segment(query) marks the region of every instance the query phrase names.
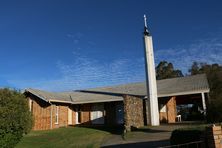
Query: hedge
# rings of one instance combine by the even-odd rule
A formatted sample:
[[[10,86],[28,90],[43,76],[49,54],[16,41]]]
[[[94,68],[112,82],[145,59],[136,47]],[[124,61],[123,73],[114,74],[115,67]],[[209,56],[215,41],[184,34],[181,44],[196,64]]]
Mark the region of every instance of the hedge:
[[[203,127],[199,127],[195,128],[191,128],[177,129],[173,131],[171,135],[170,140],[171,145],[174,145],[187,143],[191,142],[200,141],[200,138],[203,133],[204,135],[205,128]]]

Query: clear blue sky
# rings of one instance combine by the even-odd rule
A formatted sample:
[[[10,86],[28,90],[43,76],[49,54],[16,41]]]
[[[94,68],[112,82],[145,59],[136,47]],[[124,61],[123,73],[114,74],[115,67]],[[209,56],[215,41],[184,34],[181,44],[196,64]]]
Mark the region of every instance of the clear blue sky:
[[[143,29],[143,14],[147,14],[149,27],[153,36],[155,60],[157,65],[161,60],[166,60],[173,63],[175,67],[186,73],[193,61],[222,64],[222,1],[218,0],[171,0],[167,1],[157,0],[130,0],[126,1],[114,0],[78,0],[30,0],[25,1],[21,0],[0,0],[0,86],[22,89],[29,87],[52,91],[61,91],[111,85],[141,81],[145,81],[144,70],[143,45],[142,35]]]

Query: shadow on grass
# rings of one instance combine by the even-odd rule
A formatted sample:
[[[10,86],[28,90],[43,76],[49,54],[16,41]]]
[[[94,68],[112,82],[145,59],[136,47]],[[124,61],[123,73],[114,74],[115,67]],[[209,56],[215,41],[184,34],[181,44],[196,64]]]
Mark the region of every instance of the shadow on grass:
[[[170,144],[169,140],[158,140],[160,141],[156,141],[142,142],[132,143],[122,144],[112,145],[106,146],[102,146],[102,148],[133,148],[137,147],[144,148],[154,148],[164,146],[169,146]]]
[[[115,135],[122,135],[124,130],[124,126],[122,125],[115,126],[111,126],[97,125],[91,125],[93,126],[87,125],[80,125],[77,127],[82,127],[87,128],[94,129],[102,131],[108,132]]]
[[[80,125],[77,127],[81,127],[94,129],[108,132],[115,135],[122,135],[124,132],[124,127],[123,125],[113,126],[95,125],[97,126],[93,125],[92,126],[88,125]],[[131,131],[134,132],[138,132],[153,133],[168,132],[170,131],[168,130],[162,130],[149,128],[143,127],[145,128],[139,128],[131,127]]]

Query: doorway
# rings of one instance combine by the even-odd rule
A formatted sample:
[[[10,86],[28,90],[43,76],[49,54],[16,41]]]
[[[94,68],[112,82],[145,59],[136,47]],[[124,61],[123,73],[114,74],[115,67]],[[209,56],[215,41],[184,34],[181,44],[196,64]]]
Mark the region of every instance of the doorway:
[[[100,103],[102,104],[92,104],[91,113],[91,120],[92,124],[104,124],[104,104]]]
[[[124,122],[124,113],[123,104],[117,104],[116,107],[116,120],[117,124],[123,124]]]

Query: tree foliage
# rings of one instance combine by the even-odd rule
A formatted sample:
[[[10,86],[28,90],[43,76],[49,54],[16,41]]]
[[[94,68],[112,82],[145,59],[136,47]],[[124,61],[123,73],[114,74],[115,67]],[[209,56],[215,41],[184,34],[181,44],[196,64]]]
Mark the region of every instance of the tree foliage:
[[[28,105],[27,101],[24,95],[14,90],[4,89],[0,89],[0,147],[3,148],[7,148],[14,147],[19,141],[24,133],[28,133],[30,130],[32,126],[32,117],[30,111],[29,113]]]
[[[174,69],[174,67],[172,63],[168,63],[167,61],[161,61],[156,68],[156,76],[157,80],[169,78],[182,77],[183,77],[183,75],[181,71],[181,70]]]
[[[222,120],[222,114],[221,116],[222,108],[222,66],[218,64],[210,64],[194,62],[190,70],[189,71],[191,75],[200,74],[205,73],[207,76],[209,84],[210,90],[210,103],[208,106],[208,120],[212,122],[221,122]]]

